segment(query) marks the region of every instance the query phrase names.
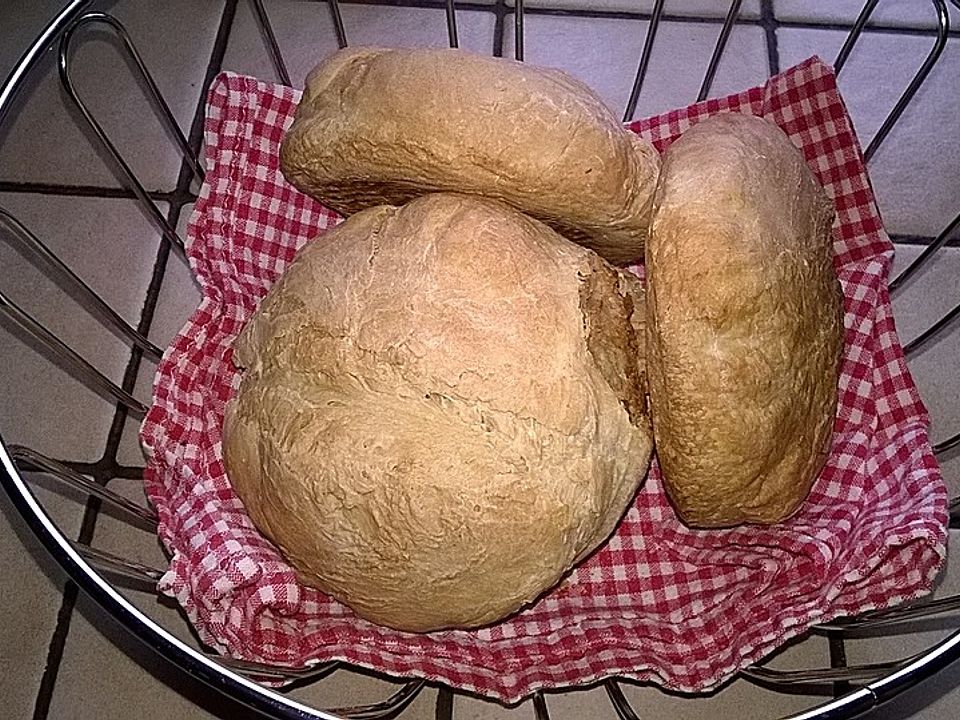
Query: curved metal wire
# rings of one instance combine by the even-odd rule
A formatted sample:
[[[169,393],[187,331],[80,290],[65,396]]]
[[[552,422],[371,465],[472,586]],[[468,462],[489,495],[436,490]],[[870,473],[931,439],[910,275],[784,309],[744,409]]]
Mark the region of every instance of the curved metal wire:
[[[312,709],[250,682],[249,677],[284,679],[306,679],[329,673],[336,663],[294,670],[210,656],[183,643],[138,611],[95,571],[94,567],[140,579],[155,580],[158,571],[85,546],[77,547],[66,539],[37,502],[4,446],[0,442],[0,481],[29,526],[49,551],[74,580],[124,626],[166,658],[194,676],[252,708],[278,717],[332,719],[330,712],[365,720],[395,715],[408,705],[425,686],[423,680],[409,682],[387,700],[373,705],[325,711]],[[793,716],[786,720],[808,720],[847,717],[864,712],[916,683],[960,656],[960,642],[956,633],[921,655],[903,660],[851,669],[842,679],[872,679],[868,672],[896,669],[892,673],[842,697]],[[61,78],[68,53],[68,38],[80,24],[98,15],[78,16],[87,2],[75,2],[69,7],[73,15],[61,13],[40,38],[47,45],[63,32],[61,48]],[[804,679],[786,672],[754,667],[743,674],[777,684],[791,684],[841,678],[835,668],[807,670]],[[703,97],[708,93],[740,8],[740,0],[733,0],[699,92]],[[628,117],[633,114],[649,61],[663,0],[657,0],[628,107]],[[614,678],[603,683],[612,705],[623,720],[637,718]],[[13,85],[0,89],[0,121],[26,70],[18,66]],[[523,0],[517,0],[515,16],[517,58],[523,58]],[[336,0],[328,0],[339,45],[345,48],[347,41]],[[456,45],[455,9],[452,0],[447,1],[448,36],[452,47]],[[542,693],[534,695],[533,706],[538,718],[548,718],[546,702]],[[27,70],[44,48],[34,44],[25,56]],[[146,72],[130,43],[135,64]],[[276,44],[271,29],[266,32],[268,43]],[[283,61],[277,46],[278,74]],[[936,601],[927,604],[927,612],[933,612],[936,606]],[[95,131],[100,127],[90,117],[86,117]],[[934,6],[943,7],[943,0],[934,0]],[[873,618],[873,623],[884,623],[883,618]],[[270,28],[265,13],[261,21]],[[253,0],[255,10],[263,3]],[[960,0],[950,0],[960,8]],[[153,85],[147,73],[146,83]],[[0,309],[5,299],[0,295]]]
[[[641,720],[634,711],[624,695],[617,679],[608,679],[603,684],[608,697],[617,715],[620,720]]]
[[[156,513],[151,509],[136,503],[89,479],[62,463],[32,449],[21,445],[11,445],[9,451],[19,470],[41,472],[50,475],[71,488],[94,496],[120,510],[146,523],[151,530],[156,531],[158,520]]]
[[[697,102],[705,100],[712,86],[722,56],[739,14],[742,0],[732,0],[727,14],[700,88],[697,97]]]
[[[146,357],[155,362],[160,360],[162,351],[132,327],[40,240],[7,210],[0,206],[0,229],[6,229],[7,234],[2,237],[11,237],[30,253],[30,257],[52,272],[56,278],[70,286],[81,305],[99,319],[133,344],[141,349]]]
[[[252,709],[275,717],[298,718],[313,720],[343,720],[323,711],[319,711],[280,695],[219,664],[173,635],[136,607],[94,569],[46,512],[17,470],[5,446],[0,442],[0,481],[17,511],[47,551],[81,589],[136,638],[197,679]]]
[[[52,44],[87,6],[91,4],[92,0],[70,0],[42,31],[40,35],[25,52],[14,66],[0,89],[0,126],[2,126],[27,76],[32,72],[36,65]]]
[[[919,619],[926,618],[948,612],[960,611],[960,595],[952,595],[888,609],[869,612],[852,618],[847,618],[813,626],[814,630],[845,633],[898,624]]]
[[[889,283],[889,290],[892,295],[901,290],[916,273],[929,262],[931,258],[945,246],[948,242],[960,229],[960,214],[958,214],[938,236],[928,245],[924,249],[918,257],[894,279]]]
[[[894,672],[871,683],[866,687],[876,698],[876,706],[884,703],[909,688],[960,659],[960,629],[936,645]]]
[[[164,573],[162,570],[144,565],[82,543],[74,543],[74,548],[90,565],[108,574],[128,579],[147,586],[154,590]]]
[[[908,357],[913,354],[919,351],[951,326],[960,316],[960,302],[948,312],[914,339],[904,344],[903,349],[904,355]]]
[[[624,114],[623,121],[628,122],[632,120],[635,113],[641,91],[649,66],[655,38],[658,30],[665,0],[655,0],[647,30],[638,68]]]
[[[844,720],[848,718],[860,717],[876,707],[878,703],[878,699],[874,692],[866,686],[843,695],[836,699],[822,704],[812,709],[781,718],[778,720]]]
[[[434,716],[435,720],[453,720],[453,715],[454,695],[450,688],[446,686],[440,686],[438,690]]]
[[[66,29],[61,39],[58,64],[61,83],[68,98],[120,170],[130,188],[152,221],[167,239],[183,254],[184,242],[151,198],[133,171],[79,95],[73,82],[70,69],[71,45],[76,33],[84,26],[94,24],[103,25],[114,32],[148,90],[148,97],[160,112],[158,116],[173,136],[183,155],[184,160],[198,179],[202,182],[204,175],[203,170],[173,115],[122,24],[112,16],[99,12],[91,12],[80,17]]]
[[[458,39],[457,25],[455,4],[454,0],[446,0],[445,7],[445,12],[449,45],[452,48],[457,48],[459,44]]]
[[[879,1],[880,0],[868,0],[861,9],[859,14],[847,36],[834,62],[834,68],[838,77],[843,68],[870,17],[873,13]]]
[[[543,693],[539,691],[534,694],[532,701],[536,720],[550,720],[549,712],[546,703]]]
[[[938,455],[954,448],[960,445],[960,433],[957,433],[949,438],[933,446],[934,455]]]
[[[343,718],[348,718],[352,720],[379,720],[396,715],[412,702],[422,689],[426,686],[426,682],[422,680],[416,680],[405,684],[392,695],[380,703],[364,706],[357,706],[337,708],[329,711]]]
[[[912,99],[925,81],[945,48],[949,33],[949,17],[945,0],[932,0],[937,16],[938,24],[935,44],[926,58],[911,80],[907,87],[881,125],[864,152],[864,160],[868,163],[899,120]],[[845,65],[870,16],[876,7],[878,0],[868,0],[847,37],[834,63],[835,70],[838,76]]]
[[[337,0],[328,0],[328,4],[339,48],[346,48],[348,44],[345,30],[339,5]]]
[[[287,86],[292,86],[290,76],[271,23],[263,4],[262,0],[251,0],[256,20],[264,36],[270,57],[281,83]]]
[[[318,663],[299,669],[285,668],[258,662],[238,659],[206,652],[206,657],[223,666],[250,678],[260,681],[281,681],[285,682],[296,681],[317,680],[331,673],[343,665],[337,661],[325,663]]]
[[[523,0],[515,0],[514,27],[514,36],[515,59],[519,61],[524,61],[524,5]]]
[[[89,388],[126,406],[130,412],[141,418],[146,414],[147,407],[129,393],[114,383],[35,319],[0,291],[0,315],[4,316],[41,347],[44,352],[48,353],[58,361],[59,366],[71,370],[75,376],[83,380]]]
[[[796,670],[781,670],[758,666],[751,666],[740,672],[743,676],[769,684],[781,686],[812,685],[820,685],[837,682],[846,682],[867,683],[880,677],[884,672],[899,668],[916,657],[906,659],[852,666],[819,668]]]

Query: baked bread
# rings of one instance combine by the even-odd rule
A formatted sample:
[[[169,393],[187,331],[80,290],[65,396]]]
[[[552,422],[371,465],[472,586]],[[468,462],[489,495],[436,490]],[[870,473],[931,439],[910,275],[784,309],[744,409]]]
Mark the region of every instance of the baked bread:
[[[402,204],[422,194],[439,191],[463,192],[500,199],[552,226],[567,238],[588,246],[613,263],[625,263],[642,257],[660,158],[651,145],[623,127],[589,88],[559,71],[457,50],[348,48],[333,54],[310,73],[293,123],[281,146],[281,167],[288,182],[345,216],[379,203]]]
[[[642,299],[635,280],[541,224],[499,202],[451,194],[432,194],[401,207],[379,206],[358,213],[305,247],[271,291],[234,344],[235,362],[245,370],[239,389],[227,408],[222,449],[228,475],[256,526],[277,545],[306,581],[342,601],[368,620],[403,630],[421,631],[482,625],[506,616],[537,597],[611,533],[644,477],[652,449],[642,378]]]
[[[778,127],[760,118],[725,113],[693,126],[667,150],[655,200],[654,222],[646,250],[647,290],[647,332],[646,355],[651,410],[658,456],[667,490],[681,518],[692,526],[717,527],[749,522],[774,523],[789,517],[804,500],[827,456],[836,409],[838,376],[843,332],[841,291],[832,262],[833,205],[795,147]]]

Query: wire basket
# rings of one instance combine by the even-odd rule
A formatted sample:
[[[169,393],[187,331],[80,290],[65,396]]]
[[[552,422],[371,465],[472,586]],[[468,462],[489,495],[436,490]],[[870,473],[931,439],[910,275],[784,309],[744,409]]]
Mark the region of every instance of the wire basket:
[[[154,588],[163,571],[90,545],[97,517],[106,508],[145,533],[156,531],[155,512],[109,487],[112,480],[142,478],[143,468],[119,463],[117,452],[124,426],[136,426],[148,408],[134,395],[138,371],[155,366],[162,352],[148,337],[161,296],[171,254],[183,254],[184,244],[177,227],[184,209],[196,198],[196,183],[204,177],[199,157],[202,140],[202,103],[185,133],[123,24],[112,15],[88,10],[92,0],[72,0],[48,25],[26,52],[0,90],[0,138],[20,92],[32,84],[44,54],[57,51],[60,83],[78,122],[112,162],[127,191],[121,197],[134,197],[162,238],[138,323],[133,326],[12,213],[0,207],[0,238],[26,256],[65,293],[127,345],[130,353],[120,383],[73,350],[50,324],[39,321],[4,293],[6,278],[0,270],[0,313],[15,342],[25,342],[93,391],[115,403],[115,415],[102,460],[95,463],[77,461],[67,453],[43,453],[27,446],[0,443],[0,480],[19,513],[47,551],[77,585],[133,635],[193,677],[266,716],[281,718],[375,718],[400,716],[428,683],[420,680],[405,682],[398,691],[374,704],[319,710],[270,688],[271,681],[320,684],[340,664],[328,663],[297,671],[224,658],[194,642],[184,641],[182,629],[159,624],[123,594],[126,587]],[[825,702],[789,717],[795,720],[855,717],[876,708],[960,658],[960,629],[916,655],[864,667],[846,664],[843,639],[855,633],[894,633],[906,623],[960,610],[960,595],[942,597],[813,628],[829,638],[831,666],[789,671],[754,665],[741,675],[778,692],[791,693],[799,687],[827,688]],[[122,154],[78,89],[73,77],[76,50],[93,31],[108,32],[182,156],[176,189],[165,193],[153,191]],[[650,73],[653,50],[662,20],[677,19],[664,11],[664,0],[655,0],[648,11],[583,11],[550,6],[525,9],[522,2],[479,5],[429,0],[397,3],[384,0],[385,4],[442,9],[449,46],[458,46],[458,9],[488,12],[495,16],[494,54],[505,54],[506,25],[512,22],[513,54],[521,61],[524,55],[524,18],[530,14],[582,14],[647,21],[647,29],[623,119],[633,119]],[[915,1],[929,14],[931,49],[876,131],[864,153],[868,164],[925,82],[951,38],[947,0]],[[777,29],[772,2],[760,2],[758,16],[744,17],[741,0],[732,0],[724,17],[708,18],[718,33],[695,100],[708,97],[737,23],[752,25],[771,35]],[[35,491],[38,482],[57,482],[87,500],[87,519],[76,541],[53,517]],[[903,288],[949,244],[960,226],[959,215],[936,237],[922,238],[923,251],[890,285],[892,294]],[[280,81],[290,85],[290,73],[262,0],[250,0],[249,6]],[[903,347],[909,358],[949,333],[960,312],[959,305],[950,308]],[[840,75],[879,2],[868,0],[851,27],[833,65]],[[238,0],[227,4],[203,87],[207,86],[221,66]],[[617,679],[603,681],[611,715],[627,720],[637,717]],[[333,0],[315,9],[327,13],[339,47],[349,43],[340,6]],[[436,718],[452,718],[456,691],[440,686],[436,694]],[[945,457],[960,444],[960,431],[935,445],[936,455]],[[537,719],[551,717],[546,694],[536,693],[532,702]],[[775,43],[768,45],[770,75],[780,70]],[[66,439],[72,428],[53,419],[50,431]],[[951,527],[960,527],[960,499],[951,502]],[[67,195],[90,193],[89,188],[60,189]],[[44,387],[22,387],[23,394],[43,394]]]

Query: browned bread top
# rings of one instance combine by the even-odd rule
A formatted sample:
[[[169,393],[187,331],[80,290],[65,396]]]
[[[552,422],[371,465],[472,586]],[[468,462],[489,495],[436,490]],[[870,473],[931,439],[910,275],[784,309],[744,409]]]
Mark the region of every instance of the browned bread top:
[[[657,451],[667,490],[684,522],[698,526],[725,526],[744,522],[773,523],[790,516],[805,498],[826,457],[836,410],[838,375],[843,333],[842,296],[832,261],[833,205],[797,150],[778,127],[763,119],[737,114],[725,114],[703,121],[686,132],[666,153],[655,200],[654,223],[646,250],[647,286],[647,372]]]
[[[281,168],[289,182],[345,216],[379,203],[401,204],[424,193],[448,190],[500,199],[553,227],[570,239],[591,248],[613,263],[625,263],[642,257],[660,159],[652,146],[626,129],[586,86],[561,72],[504,59],[481,56],[458,50],[349,48],[332,55],[311,72],[293,124],[282,143]]]
[[[308,582],[337,597],[369,620],[407,630],[470,627],[496,621],[537,597],[610,534],[642,481],[653,446],[643,395],[642,294],[631,278],[538,222],[501,203],[462,195],[426,195],[402,207],[379,206],[360,212],[305,247],[265,299],[235,344],[236,363],[245,369],[239,390],[228,406],[223,443],[227,473],[255,523],[282,551]]]

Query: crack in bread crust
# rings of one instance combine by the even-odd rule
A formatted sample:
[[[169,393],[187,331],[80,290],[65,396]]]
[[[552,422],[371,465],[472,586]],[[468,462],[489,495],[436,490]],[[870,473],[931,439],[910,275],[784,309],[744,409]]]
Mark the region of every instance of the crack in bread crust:
[[[635,397],[640,385],[634,321],[636,310],[623,276],[595,255],[502,203],[461,195],[425,195],[398,209],[371,208],[351,217],[303,251],[270,292],[237,342],[247,368],[236,396],[228,404],[223,443],[227,474],[257,527],[274,542],[308,582],[333,595],[367,619],[401,629],[418,631],[486,625],[539,596],[610,534],[644,478],[653,442]],[[627,373],[622,398],[611,383],[620,371]]]
[[[636,329],[632,320],[638,309],[634,305],[634,296],[624,290],[618,272],[595,257],[589,257],[587,270],[581,273],[580,304],[588,350],[605,380],[619,399],[633,424],[646,427],[649,422],[646,413],[644,372],[641,367],[642,354]]]

